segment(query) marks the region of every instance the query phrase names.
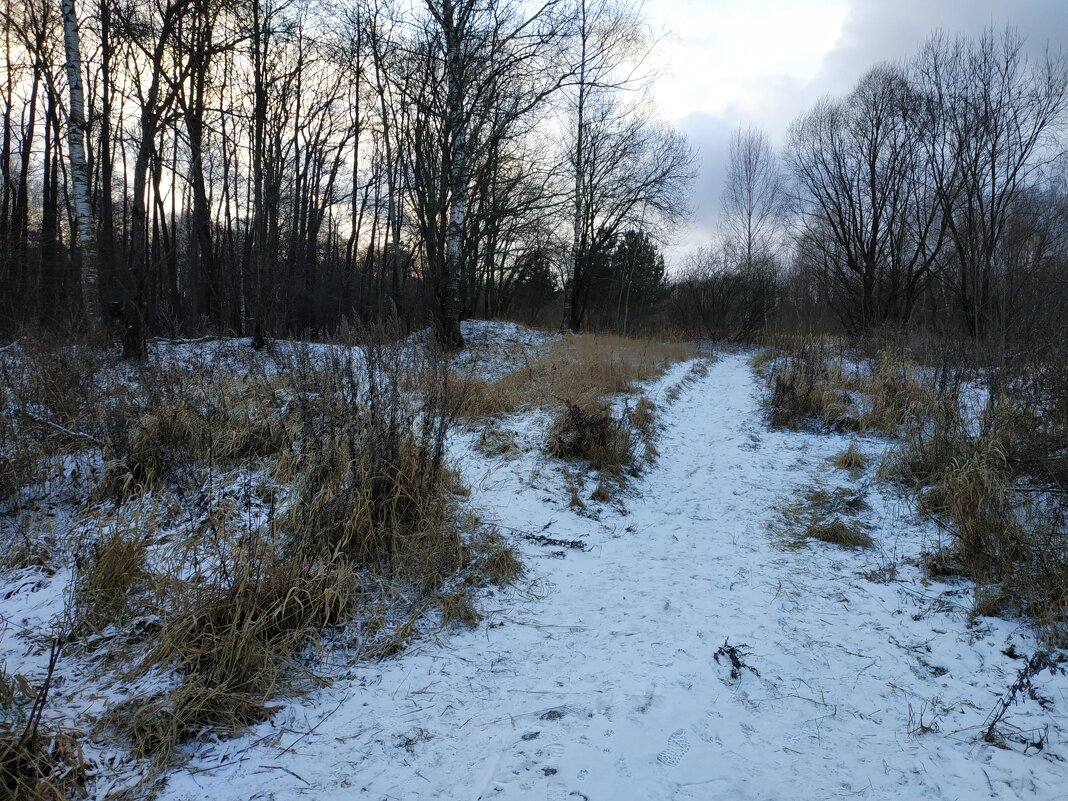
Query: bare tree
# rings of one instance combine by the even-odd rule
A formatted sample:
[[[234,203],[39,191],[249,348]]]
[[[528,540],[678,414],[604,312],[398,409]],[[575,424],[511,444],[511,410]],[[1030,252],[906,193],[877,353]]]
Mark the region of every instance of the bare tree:
[[[794,182],[794,197],[802,231],[798,241],[803,256],[818,269],[837,300],[837,312],[850,330],[865,330],[888,323],[907,324],[914,305],[939,262],[944,230],[936,201],[928,190],[917,109],[921,107],[902,69],[885,64],[868,72],[844,101],[824,100],[792,125],[786,155]]]
[[[612,95],[603,95],[585,108],[581,148],[575,147],[571,167],[578,178],[578,193],[573,201],[577,210],[578,234],[567,281],[569,290],[565,298],[565,330],[578,330],[582,327],[590,298],[592,273],[597,261],[606,257],[618,234],[627,226],[655,230],[674,224],[687,213],[689,189],[695,177],[695,156],[684,136],[655,118],[641,104],[626,104]]]
[[[986,338],[1010,310],[1000,307],[1002,297],[992,291],[1000,268],[998,249],[1018,205],[1018,197],[1057,153],[1052,144],[1062,127],[1068,96],[1068,72],[1064,58],[1048,54],[1034,63],[1026,56],[1023,39],[1011,26],[999,33],[990,27],[976,40],[937,33],[924,46],[912,67],[926,110],[925,155],[958,264],[955,288],[968,331],[977,339]]]
[[[784,195],[785,189],[777,157],[766,134],[757,128],[738,128],[731,137],[728,156],[728,167],[722,201],[724,222],[730,244],[738,250],[743,264],[750,269],[759,261],[765,260],[778,247],[783,219]]]

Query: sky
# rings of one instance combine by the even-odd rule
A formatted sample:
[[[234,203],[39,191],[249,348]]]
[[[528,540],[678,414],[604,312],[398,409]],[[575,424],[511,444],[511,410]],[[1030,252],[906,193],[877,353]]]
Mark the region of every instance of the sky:
[[[653,29],[663,35],[653,63],[659,75],[652,91],[663,116],[682,130],[697,150],[701,166],[694,194],[692,221],[678,232],[678,244],[669,250],[673,262],[683,261],[686,253],[715,235],[730,135],[739,126],[755,125],[765,130],[776,146],[782,146],[788,124],[825,94],[844,95],[867,68],[880,61],[907,59],[935,29],[976,35],[988,26],[1014,25],[1026,37],[1029,48],[1068,52],[1068,0],[648,0],[644,11]]]

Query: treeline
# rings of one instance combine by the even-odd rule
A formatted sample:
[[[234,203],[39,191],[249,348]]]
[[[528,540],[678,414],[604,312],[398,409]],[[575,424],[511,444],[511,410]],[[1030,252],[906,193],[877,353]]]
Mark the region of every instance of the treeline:
[[[732,143],[724,206],[726,228],[723,243],[698,255],[676,287],[673,317],[710,336],[745,339],[770,326],[805,332],[838,331],[855,334],[922,330],[984,344],[1005,354],[1018,345],[1063,340],[1068,302],[1068,162],[1065,158],[1068,73],[1063,56],[1028,57],[1023,39],[1013,30],[989,30],[977,38],[933,35],[910,61],[871,68],[845,97],[825,97],[790,126],[784,151],[777,155],[765,134],[752,128],[738,131]]]
[[[550,0],[538,5],[492,0],[347,0],[341,3],[296,0],[97,0],[75,7],[72,0],[7,0],[3,9],[2,140],[0,144],[0,329],[112,320],[121,326],[128,355],[140,353],[149,334],[214,330],[264,337],[332,330],[345,318],[374,319],[395,313],[412,325],[433,322],[443,345],[461,347],[460,318],[518,313],[533,317],[553,303],[563,325],[575,329],[605,314],[598,290],[607,265],[616,265],[616,320],[642,298],[637,255],[655,268],[652,240],[682,215],[695,161],[685,138],[660,121],[641,90],[650,39],[639,14],[611,0]]]

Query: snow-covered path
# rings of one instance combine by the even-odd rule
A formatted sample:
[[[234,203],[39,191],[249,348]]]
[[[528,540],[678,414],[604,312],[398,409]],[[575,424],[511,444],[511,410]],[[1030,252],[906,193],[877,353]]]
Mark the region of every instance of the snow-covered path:
[[[874,550],[858,553],[820,544],[787,551],[775,545],[782,509],[804,486],[847,481],[826,459],[848,444],[842,437],[768,431],[760,416],[757,384],[743,355],[726,355],[683,388],[675,403],[664,404],[660,459],[636,485],[627,513],[606,504],[595,518],[569,510],[559,466],[533,448],[517,458],[490,460],[475,451],[473,433],[456,444],[477,509],[504,528],[587,542],[586,552],[526,546],[528,577],[518,588],[484,601],[485,620],[475,631],[444,634],[387,663],[355,666],[330,689],[302,700],[245,738],[221,744],[172,776],[163,796],[172,799],[384,799],[640,801],[666,799],[943,799],[1066,798],[1068,681],[1044,674],[1035,685],[1055,702],[1047,712],[1030,699],[1009,713],[1009,722],[1028,730],[1049,727],[1043,752],[1001,749],[978,741],[979,727],[1023,663],[1001,652],[1011,643],[1022,653],[1035,647],[1024,629],[993,619],[968,627],[968,588],[925,584],[914,566],[899,565],[893,580],[878,583],[862,574],[918,553],[924,530],[875,487],[868,488]],[[742,649],[747,668],[732,679],[729,659],[714,656],[725,641]],[[529,417],[515,422],[521,438],[537,441],[545,422]],[[687,373],[682,364],[659,381],[654,400]],[[885,446],[871,440],[862,447],[875,454]]]

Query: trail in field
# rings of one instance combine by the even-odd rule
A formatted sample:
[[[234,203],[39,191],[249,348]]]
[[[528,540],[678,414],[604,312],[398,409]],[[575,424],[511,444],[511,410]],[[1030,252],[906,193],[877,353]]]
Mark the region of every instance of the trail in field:
[[[1007,723],[1045,736],[1044,751],[992,747],[977,738],[985,718],[1023,664],[1002,651],[1035,647],[1023,628],[997,619],[968,625],[969,587],[924,584],[916,567],[902,561],[917,554],[928,531],[909,518],[901,503],[869,481],[867,521],[877,547],[861,552],[820,544],[785,550],[778,542],[783,510],[807,486],[851,483],[827,459],[848,445],[846,437],[769,431],[761,418],[758,385],[744,355],[725,355],[669,402],[665,391],[686,376],[689,365],[677,366],[650,390],[666,424],[658,445],[660,459],[634,485],[625,510],[604,504],[594,517],[569,509],[559,464],[540,455],[546,420],[533,416],[511,421],[529,448],[516,459],[488,459],[474,450],[474,432],[454,444],[481,514],[509,530],[586,542],[587,551],[525,544],[528,575],[518,588],[484,600],[484,621],[474,631],[443,634],[388,663],[357,665],[333,687],[294,704],[268,724],[199,756],[170,779],[165,799],[398,799],[600,801],[876,798],[889,799],[1065,798],[1068,682],[1044,675],[1035,686],[1053,702],[1048,711],[1030,698],[1009,712]],[[871,439],[860,446],[874,456],[887,446]]]

